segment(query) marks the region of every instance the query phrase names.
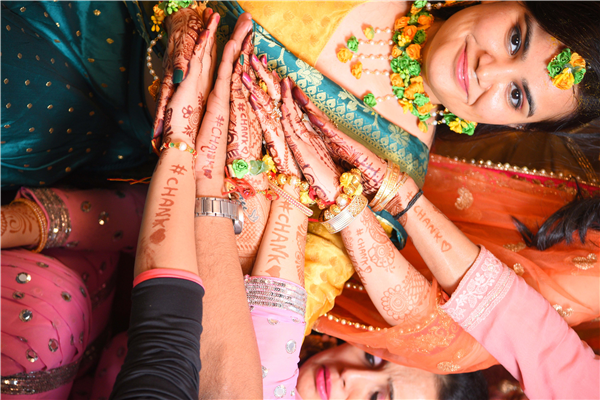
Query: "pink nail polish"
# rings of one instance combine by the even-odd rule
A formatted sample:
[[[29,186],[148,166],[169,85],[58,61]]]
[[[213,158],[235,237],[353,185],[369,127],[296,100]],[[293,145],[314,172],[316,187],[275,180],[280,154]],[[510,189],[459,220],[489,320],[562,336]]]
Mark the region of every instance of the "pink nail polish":
[[[214,18],[215,18],[217,24],[219,23],[221,18],[219,13],[214,13],[216,14]]]
[[[250,94],[249,99],[250,104],[255,111],[257,108],[258,101],[257,97],[252,94]]]
[[[251,57],[253,62],[258,63],[259,63],[259,61],[258,57],[254,54],[253,53]]]
[[[264,56],[261,56],[261,60],[264,65],[267,66],[267,59],[266,55],[262,55]]]
[[[249,75],[245,72],[242,74],[242,78],[245,83],[250,84],[251,84],[251,79]]]
[[[323,122],[316,116],[310,112],[307,112],[308,117],[312,124],[316,125],[317,127],[321,128],[326,124]]]

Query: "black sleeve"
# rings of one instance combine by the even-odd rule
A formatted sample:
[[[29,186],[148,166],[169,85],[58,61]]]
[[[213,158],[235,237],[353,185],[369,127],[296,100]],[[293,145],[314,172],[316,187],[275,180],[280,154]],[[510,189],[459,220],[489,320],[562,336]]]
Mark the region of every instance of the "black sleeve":
[[[132,290],[132,310],[128,335],[128,352],[109,399],[115,400],[134,399],[156,399],[197,400],[199,391],[200,353],[200,336],[202,329],[202,301],[204,290],[201,285],[187,280],[174,278],[155,278],[140,283]]]

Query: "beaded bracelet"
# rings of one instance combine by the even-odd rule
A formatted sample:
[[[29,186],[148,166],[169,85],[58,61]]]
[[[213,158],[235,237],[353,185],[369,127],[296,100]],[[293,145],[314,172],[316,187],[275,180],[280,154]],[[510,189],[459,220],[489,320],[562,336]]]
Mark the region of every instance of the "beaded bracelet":
[[[323,217],[326,221],[331,219],[340,214],[344,208],[350,204],[356,196],[361,195],[363,190],[361,182],[361,172],[355,168],[348,172],[343,173],[340,177],[340,184],[343,193],[340,193],[335,200],[335,204],[332,204],[328,209],[323,212]]]
[[[281,198],[287,201],[292,205],[299,209],[302,213],[308,217],[310,217],[313,215],[313,211],[304,205],[299,201],[295,199],[287,192],[281,188],[270,181],[269,180],[269,185],[270,189],[274,191]]]
[[[175,148],[183,152],[187,152],[191,154],[195,158],[197,155],[197,151],[186,143],[182,141],[183,142],[175,142],[163,143],[159,150],[161,153],[164,149],[169,148]]]
[[[38,245],[32,252],[37,253],[41,252],[44,248],[46,244],[47,240],[47,221],[42,209],[38,204],[31,200],[24,198],[17,198],[10,203],[11,205],[16,203],[20,203],[24,204],[31,209],[36,217],[39,226],[40,232],[40,241]]]

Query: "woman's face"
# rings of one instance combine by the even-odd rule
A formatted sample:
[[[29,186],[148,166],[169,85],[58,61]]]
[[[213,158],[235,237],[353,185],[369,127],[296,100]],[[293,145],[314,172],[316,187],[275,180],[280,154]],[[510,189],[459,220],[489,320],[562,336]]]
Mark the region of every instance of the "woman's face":
[[[298,392],[304,400],[355,399],[375,400],[388,399],[437,399],[437,379],[435,374],[417,369],[402,366],[387,362],[371,355],[349,344],[344,344],[316,354],[305,362],[300,369],[297,387]]]
[[[525,8],[516,2],[496,2],[469,7],[455,14],[441,25],[423,51],[424,63],[424,77],[428,94],[461,118],[481,123],[515,125],[556,119],[575,111],[576,103],[574,89],[562,90],[554,87],[546,70],[548,62],[564,48],[560,43],[541,29],[527,13]]]

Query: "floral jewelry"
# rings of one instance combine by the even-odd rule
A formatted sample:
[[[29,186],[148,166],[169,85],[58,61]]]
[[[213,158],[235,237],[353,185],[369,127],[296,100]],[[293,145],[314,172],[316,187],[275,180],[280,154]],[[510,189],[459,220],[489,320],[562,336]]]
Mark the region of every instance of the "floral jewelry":
[[[352,203],[355,198],[362,195],[363,189],[361,182],[361,173],[358,169],[354,168],[349,172],[345,172],[340,176],[339,180],[342,191],[335,199],[335,203],[323,212],[322,217],[322,221],[328,221],[341,213],[348,205]]]
[[[377,45],[384,46],[387,42],[383,40],[373,41],[375,34],[392,32],[391,28],[384,29],[369,27],[365,28],[363,32],[368,41],[357,39],[354,35],[347,40],[346,47],[337,52],[337,57],[340,61],[345,63],[355,58],[360,59],[351,68],[351,74],[360,80],[362,73],[388,76],[391,82],[393,94],[380,97],[376,97],[373,93],[369,93],[364,96],[363,101],[368,107],[375,107],[378,102],[397,98],[404,112],[410,112],[419,119],[418,127],[422,132],[427,132],[428,128],[426,121],[432,116],[431,112],[434,107],[424,89],[421,73],[421,49],[427,38],[426,31],[434,21],[434,17],[428,12],[433,7],[427,0],[417,0],[413,4],[409,13],[395,21],[393,37],[386,44],[393,45],[390,56],[370,54],[371,55],[357,54],[359,44]],[[363,69],[361,60],[368,59],[374,60],[378,59],[383,60],[387,58],[390,62],[391,71],[383,71]],[[434,8],[441,8],[443,3],[437,3]],[[449,125],[450,129],[454,130],[454,125]],[[464,123],[471,124],[470,120]],[[455,0],[447,3],[455,3]]]
[[[554,57],[548,64],[547,68],[553,84],[558,88],[562,90],[570,89],[573,85],[581,82],[586,72],[586,65],[585,61],[578,53],[574,53],[569,49],[567,48]]]
[[[462,119],[451,113],[447,108],[443,111],[433,112],[430,114],[435,117],[439,115],[442,118],[439,120],[435,120],[431,123],[434,125],[444,124],[448,125],[449,129],[460,134],[465,134],[469,136],[472,136],[477,125],[477,122],[469,121]]]
[[[243,178],[248,174],[255,176],[260,174],[266,172],[270,171],[270,167],[267,163],[262,160],[253,160],[247,161],[240,159],[235,159],[229,167],[231,168],[231,175],[232,175],[239,179]]]

